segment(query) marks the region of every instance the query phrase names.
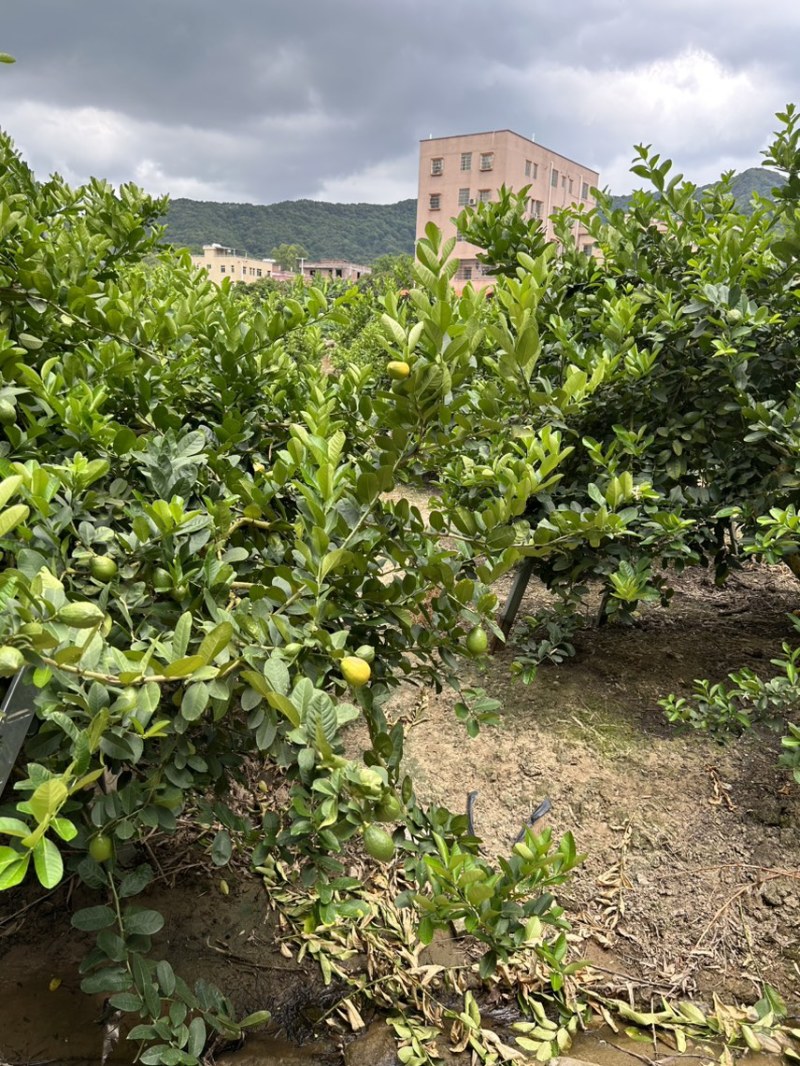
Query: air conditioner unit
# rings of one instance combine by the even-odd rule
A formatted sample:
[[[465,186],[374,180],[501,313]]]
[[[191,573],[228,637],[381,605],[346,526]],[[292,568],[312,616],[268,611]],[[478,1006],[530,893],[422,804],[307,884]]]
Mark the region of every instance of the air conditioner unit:
[[[471,199],[469,199],[468,203],[470,206],[474,206],[476,204],[476,200],[473,198]]]

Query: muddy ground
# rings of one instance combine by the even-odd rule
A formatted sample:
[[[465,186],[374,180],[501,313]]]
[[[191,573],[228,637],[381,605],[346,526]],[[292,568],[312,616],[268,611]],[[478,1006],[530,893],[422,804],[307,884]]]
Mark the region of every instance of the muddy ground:
[[[702,572],[680,578],[670,609],[646,608],[635,627],[586,628],[575,636],[576,656],[561,667],[543,667],[531,686],[511,676],[515,636],[473,680],[503,702],[502,722],[470,740],[453,714],[454,695],[404,690],[390,708],[408,721],[407,762],[422,798],[462,810],[469,790],[479,790],[474,819],[488,853],[504,853],[532,809],[547,797],[553,808],[541,823],[560,833],[570,829],[588,858],[560,896],[574,925],[574,951],[591,960],[610,989],[630,990],[642,1001],[662,992],[709,1001],[713,992],[727,1000],[754,1001],[767,981],[800,1010],[800,789],[776,763],[780,735],[763,730],[720,745],[706,736],[682,734],[666,724],[656,701],[671,692],[686,694],[697,676],[716,680],[745,664],[764,671],[793,630],[785,614],[800,609],[800,586],[779,568],[752,568],[734,576],[722,591]],[[197,855],[176,872],[169,861],[149,900],[167,916],[164,951],[186,977],[203,976],[222,985],[239,1012],[270,1008],[280,1031],[275,1037],[259,1037],[219,1060],[238,1064],[316,1062],[368,1066],[393,1061],[385,1026],[379,1023],[346,1052],[332,1043],[307,1046],[326,995],[317,976],[275,951],[275,932],[262,889],[243,875],[228,874],[230,896],[220,895],[219,879]],[[99,1063],[108,1026],[102,1002],[81,995],[77,965],[88,946],[63,918],[91,901],[62,887],[34,908],[20,909],[43,894],[34,889],[0,899],[0,1063]],[[542,589],[530,588],[520,618],[547,601]],[[592,1046],[578,1057],[599,1058]],[[108,1061],[125,1061],[118,1047]]]

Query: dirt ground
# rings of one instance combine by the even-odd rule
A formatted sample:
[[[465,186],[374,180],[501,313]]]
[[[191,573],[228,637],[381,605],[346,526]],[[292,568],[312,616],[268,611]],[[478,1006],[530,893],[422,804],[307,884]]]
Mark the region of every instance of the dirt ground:
[[[586,628],[574,638],[577,655],[559,667],[544,666],[530,686],[511,676],[515,635],[474,681],[503,702],[502,724],[470,740],[452,713],[453,694],[432,695],[410,728],[406,746],[408,765],[422,798],[463,810],[468,790],[479,790],[474,821],[489,853],[504,853],[530,813],[546,797],[553,809],[537,826],[552,825],[555,834],[570,830],[587,859],[561,897],[575,926],[579,952],[622,988],[630,981],[639,995],[664,992],[753,1002],[765,981],[800,1006],[800,789],[776,763],[780,735],[764,730],[721,744],[702,734],[681,732],[668,725],[656,701],[670,693],[688,694],[696,677],[717,680],[745,664],[764,672],[793,630],[785,614],[800,607],[800,584],[783,568],[754,567],[736,575],[723,591],[703,572],[681,576],[670,608],[648,607],[635,627]],[[547,602],[545,590],[530,586],[519,618]],[[502,600],[511,579],[498,591]]]

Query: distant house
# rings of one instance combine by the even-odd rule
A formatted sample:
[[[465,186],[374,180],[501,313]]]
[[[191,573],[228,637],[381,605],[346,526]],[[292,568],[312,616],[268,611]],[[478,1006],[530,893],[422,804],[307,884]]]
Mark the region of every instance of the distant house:
[[[344,260],[332,259],[319,261],[301,260],[301,266],[304,279],[338,279],[355,281],[371,273],[370,267],[349,262]]]
[[[246,252],[240,252],[217,243],[204,245],[202,254],[193,254],[191,258],[194,264],[207,270],[211,279],[218,283],[226,277],[234,281],[253,283],[265,277],[272,277],[275,272],[275,264],[273,259],[261,259],[248,256]]]

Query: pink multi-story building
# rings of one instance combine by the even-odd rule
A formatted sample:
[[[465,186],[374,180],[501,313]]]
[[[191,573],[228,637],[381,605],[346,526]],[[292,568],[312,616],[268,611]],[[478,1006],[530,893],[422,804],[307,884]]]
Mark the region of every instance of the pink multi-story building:
[[[599,173],[510,130],[487,132],[427,139],[420,142],[420,158],[416,233],[418,239],[424,235],[425,226],[432,220],[446,237],[457,237],[455,253],[461,265],[455,280],[481,286],[490,283],[475,255],[480,249],[463,240],[452,220],[467,206],[496,199],[501,185],[516,191],[529,185],[529,217],[540,219],[548,239],[555,237],[550,216],[564,206],[583,204],[589,209],[596,205],[591,190],[599,185]],[[590,254],[594,250],[591,236],[577,223],[575,235],[580,247]]]

